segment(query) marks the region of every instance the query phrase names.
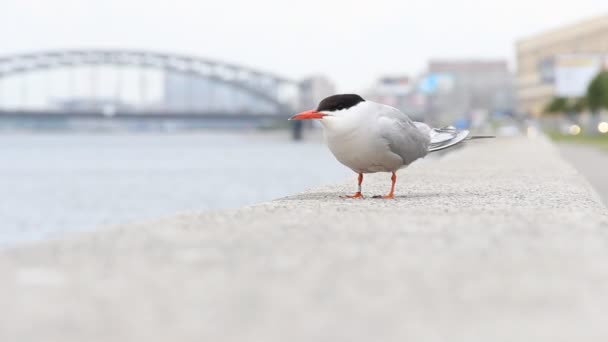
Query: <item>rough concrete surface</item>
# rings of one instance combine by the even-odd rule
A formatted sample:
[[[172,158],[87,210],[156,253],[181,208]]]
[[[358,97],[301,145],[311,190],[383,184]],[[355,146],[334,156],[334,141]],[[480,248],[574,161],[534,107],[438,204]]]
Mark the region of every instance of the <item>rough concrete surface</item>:
[[[396,200],[345,200],[337,196],[355,190],[355,180],[339,185],[323,187],[295,196],[231,211],[184,214],[150,223],[119,227],[67,239],[0,252],[0,341],[335,341],[608,341],[608,218],[598,196],[575,170],[560,159],[557,150],[544,139],[503,138],[490,141],[476,141],[441,158],[420,162],[400,172]],[[388,191],[389,175],[378,174],[365,177],[364,193],[379,194]],[[312,165],[306,172],[323,172]]]

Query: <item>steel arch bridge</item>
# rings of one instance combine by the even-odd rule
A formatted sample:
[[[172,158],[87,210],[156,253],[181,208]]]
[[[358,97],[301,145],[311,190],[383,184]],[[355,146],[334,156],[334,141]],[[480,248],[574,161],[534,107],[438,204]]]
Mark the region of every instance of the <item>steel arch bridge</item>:
[[[108,50],[67,50],[47,51],[0,57],[0,79],[15,75],[67,67],[90,66],[129,66],[137,68],[149,68],[158,69],[166,72],[184,74],[194,78],[200,78],[210,80],[227,86],[270,104],[276,108],[276,113],[285,115],[293,110],[298,101],[298,82],[271,73],[259,71],[255,69],[203,58],[175,54],[133,50],[124,50],[110,49]]]

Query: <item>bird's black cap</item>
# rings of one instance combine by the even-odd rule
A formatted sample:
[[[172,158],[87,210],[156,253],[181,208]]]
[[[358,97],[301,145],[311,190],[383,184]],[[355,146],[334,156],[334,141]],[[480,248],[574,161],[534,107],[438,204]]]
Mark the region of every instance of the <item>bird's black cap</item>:
[[[365,101],[362,97],[356,94],[336,94],[328,97],[322,100],[319,104],[316,110],[317,112],[326,111],[336,111],[350,108],[356,105],[361,102]]]

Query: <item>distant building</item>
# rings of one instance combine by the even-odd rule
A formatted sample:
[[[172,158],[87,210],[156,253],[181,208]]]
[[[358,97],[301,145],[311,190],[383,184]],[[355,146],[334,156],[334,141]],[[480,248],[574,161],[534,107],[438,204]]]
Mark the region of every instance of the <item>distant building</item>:
[[[605,15],[536,35],[518,41],[516,45],[517,55],[517,88],[518,110],[533,115],[540,115],[547,104],[554,96],[577,97],[583,95],[590,79],[602,68],[606,67],[608,48],[608,15]]]
[[[392,106],[415,118],[420,119],[424,108],[425,100],[421,94],[415,91],[415,85],[413,81],[409,76],[401,75],[388,75],[378,79],[371,89],[367,92],[366,97],[374,101]]]
[[[418,84],[418,90],[426,95],[427,99],[426,108],[426,120],[438,124],[451,124],[458,121],[475,119],[472,116],[487,115],[499,112],[505,113],[513,111],[514,103],[513,76],[509,70],[506,60],[436,60],[429,62],[427,73]]]
[[[112,115],[118,112],[136,112],[138,108],[134,105],[111,98],[73,97],[75,98],[58,99],[54,100],[50,105],[53,109],[66,112],[89,112],[102,113],[108,115]]]
[[[237,91],[227,84],[209,79],[176,73],[165,73],[164,82],[164,94],[163,99],[165,109],[173,111],[184,112],[216,112],[237,113],[241,114],[249,112],[272,112],[276,111],[276,106],[244,91]]]
[[[300,105],[301,109],[310,108],[315,108],[320,101],[326,97],[336,93],[336,89],[334,83],[324,76],[317,75],[306,78],[300,82]]]

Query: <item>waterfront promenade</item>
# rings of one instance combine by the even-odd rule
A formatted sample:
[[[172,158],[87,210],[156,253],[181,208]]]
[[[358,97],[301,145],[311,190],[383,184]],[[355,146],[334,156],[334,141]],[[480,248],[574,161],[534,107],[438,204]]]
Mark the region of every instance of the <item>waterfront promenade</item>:
[[[541,138],[502,138],[489,141],[475,141],[440,158],[427,159],[400,172],[395,200],[348,200],[337,197],[355,190],[355,180],[313,189],[305,193],[236,210],[186,213],[152,222],[124,226],[0,252],[0,341],[363,341],[606,341],[608,308],[608,211],[596,193],[577,171],[562,160],[555,146]],[[385,193],[390,181],[385,173],[366,176],[363,191],[368,196]],[[312,165],[301,173],[323,172]]]
[[[572,143],[558,143],[560,153],[566,161],[572,164],[591,184],[599,194],[605,204],[608,204],[608,153],[595,146],[591,146]]]

